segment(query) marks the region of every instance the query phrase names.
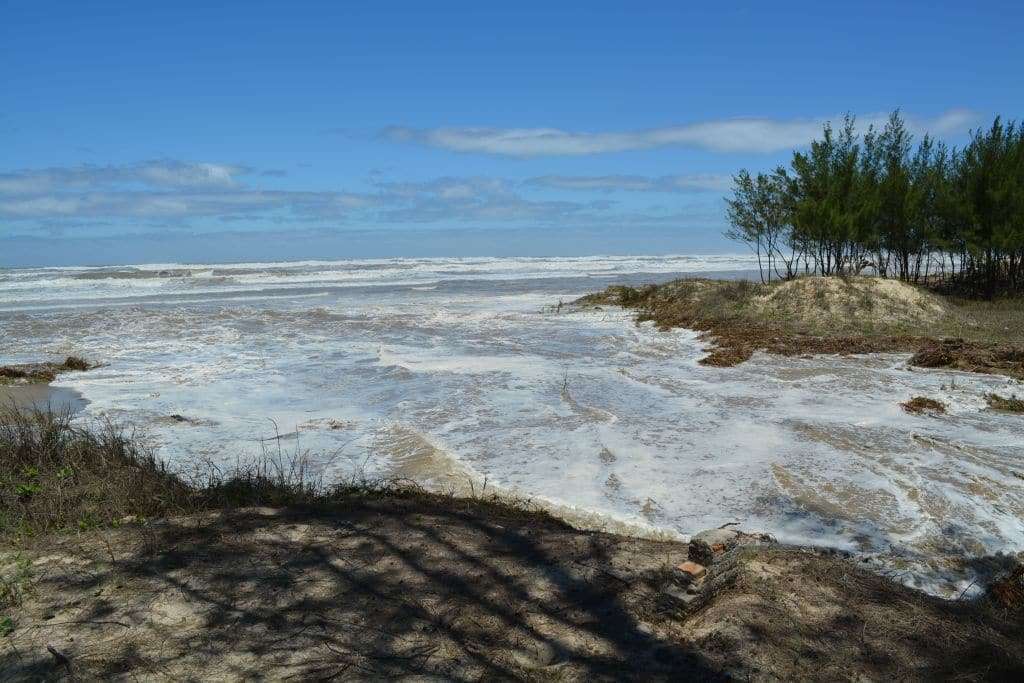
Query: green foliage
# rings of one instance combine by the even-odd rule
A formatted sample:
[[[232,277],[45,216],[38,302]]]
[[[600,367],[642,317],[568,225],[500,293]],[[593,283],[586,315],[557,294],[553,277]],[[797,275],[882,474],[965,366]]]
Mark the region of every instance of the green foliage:
[[[42,486],[36,482],[29,482],[15,485],[15,491],[19,497],[26,498],[42,491]]]
[[[926,134],[916,146],[898,111],[892,114],[881,132],[872,127],[858,135],[853,117],[847,116],[837,131],[826,123],[821,140],[814,140],[807,151],[794,152],[789,167],[754,176],[744,169],[735,176],[733,194],[727,201],[728,237],[747,243],[758,255],[763,279],[790,278],[802,272],[829,274],[858,273],[866,269],[907,281],[936,283],[971,294],[1024,291],[1024,127],[996,119],[990,128],[972,132],[970,141],[962,150],[950,149]]]

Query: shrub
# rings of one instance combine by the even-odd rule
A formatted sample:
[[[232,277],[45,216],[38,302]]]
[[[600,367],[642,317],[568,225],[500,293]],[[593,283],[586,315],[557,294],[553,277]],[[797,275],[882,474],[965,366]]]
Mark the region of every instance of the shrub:
[[[77,371],[85,371],[90,369],[94,366],[81,357],[75,356],[68,356],[64,362],[63,367],[68,370]]]

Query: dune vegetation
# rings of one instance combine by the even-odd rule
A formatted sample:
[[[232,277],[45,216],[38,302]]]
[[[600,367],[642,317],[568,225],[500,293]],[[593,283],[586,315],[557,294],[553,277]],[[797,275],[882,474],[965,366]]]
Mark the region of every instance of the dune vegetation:
[[[680,327],[702,331],[714,346],[702,364],[728,366],[742,362],[759,350],[783,355],[824,354],[856,354],[900,351],[914,354],[910,363],[923,367],[944,367],[1024,378],[1024,307],[1018,299],[982,300],[945,296],[918,285],[879,277],[832,277],[810,276],[760,283],[741,280],[684,279],[641,287],[614,286],[576,301],[577,306],[619,305],[636,310],[638,322],[651,321],[664,329]]]
[[[253,506],[296,506],[325,509],[341,502],[349,503],[358,498],[392,495],[400,491],[407,496],[433,496],[409,481],[325,480],[304,454],[265,450],[261,457],[225,468],[208,461],[191,464],[187,469],[171,470],[157,458],[149,441],[141,433],[110,421],[76,419],[70,412],[0,406],[0,539],[12,543],[52,533],[114,527],[126,522]],[[491,499],[480,497],[473,501],[484,506]]]

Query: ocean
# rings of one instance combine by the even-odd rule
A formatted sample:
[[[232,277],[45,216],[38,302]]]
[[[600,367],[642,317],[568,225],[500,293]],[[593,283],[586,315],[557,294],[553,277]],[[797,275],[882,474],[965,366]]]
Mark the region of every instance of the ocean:
[[[579,526],[655,536],[680,536],[728,523],[771,534],[782,541],[842,549],[904,582],[943,595],[956,595],[976,579],[976,559],[1024,549],[1024,419],[987,410],[986,392],[1021,393],[1021,385],[1006,378],[908,367],[906,353],[853,357],[780,358],[760,354],[736,368],[699,366],[707,344],[690,330],[660,331],[616,308],[581,310],[559,305],[612,284],[652,282],[691,276],[752,277],[757,262],[748,255],[679,255],[642,257],[398,259],[228,264],[185,264],[0,270],[0,364],[79,356],[103,364],[90,372],[60,375],[57,386],[78,392],[87,401],[79,419],[110,418],[144,431],[164,461],[185,469],[202,461],[229,465],[267,452],[306,453],[327,479],[402,477],[439,490],[485,491],[529,498]],[[941,418],[907,415],[897,404],[917,395],[940,398],[949,408]]]

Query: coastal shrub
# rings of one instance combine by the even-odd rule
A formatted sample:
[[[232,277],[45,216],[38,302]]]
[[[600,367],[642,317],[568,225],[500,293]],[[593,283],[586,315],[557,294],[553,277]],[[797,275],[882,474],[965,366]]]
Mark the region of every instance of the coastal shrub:
[[[1001,292],[1024,293],[1024,124],[995,119],[989,128],[973,131],[966,146],[951,149],[926,134],[916,146],[899,111],[893,113],[883,128],[859,130],[849,115],[838,128],[825,124],[821,138],[812,142],[808,150],[794,151],[789,166],[754,175],[744,169],[735,176],[732,198],[727,199],[728,237],[746,244],[756,253],[762,282],[810,273],[826,275],[860,274],[865,271],[910,282],[931,284],[947,292],[990,298]]]
[[[67,357],[63,364],[65,369],[75,371],[85,371],[90,369],[94,366],[81,357],[71,355]]]

